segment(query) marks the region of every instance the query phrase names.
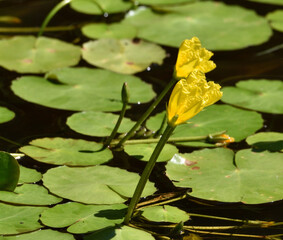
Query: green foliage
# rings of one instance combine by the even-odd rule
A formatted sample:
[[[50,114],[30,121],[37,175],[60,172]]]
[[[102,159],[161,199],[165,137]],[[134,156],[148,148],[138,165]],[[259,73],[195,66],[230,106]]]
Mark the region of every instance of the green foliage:
[[[18,184],[29,183],[34,183],[40,181],[42,177],[42,174],[34,169],[27,168],[23,166],[20,165],[20,173],[19,180]]]
[[[8,109],[4,107],[0,107],[0,123],[2,123],[7,122],[11,120],[15,117],[15,113]]]
[[[267,14],[266,18],[269,20],[272,27],[274,29],[278,31],[283,32],[283,10],[278,10],[271,12]]]

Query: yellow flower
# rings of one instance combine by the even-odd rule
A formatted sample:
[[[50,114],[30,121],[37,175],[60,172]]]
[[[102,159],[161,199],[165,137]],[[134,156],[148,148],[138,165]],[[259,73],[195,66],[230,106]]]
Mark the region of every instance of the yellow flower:
[[[195,69],[201,70],[201,71],[205,73],[210,71],[214,69],[216,66],[214,62],[209,60],[213,54],[213,53],[201,47],[201,45],[200,40],[196,37],[191,38],[193,39],[188,40],[184,40],[179,49],[179,51],[175,67],[174,76],[178,79],[185,78]]]
[[[167,113],[168,123],[174,126],[184,123],[193,117],[200,112],[203,108],[213,104],[217,101],[222,97],[222,93],[220,90],[221,86],[211,81],[209,82],[206,81],[205,75],[202,71],[198,70],[194,70],[186,79],[181,79],[175,86],[172,92],[170,97],[169,102],[167,109]]]

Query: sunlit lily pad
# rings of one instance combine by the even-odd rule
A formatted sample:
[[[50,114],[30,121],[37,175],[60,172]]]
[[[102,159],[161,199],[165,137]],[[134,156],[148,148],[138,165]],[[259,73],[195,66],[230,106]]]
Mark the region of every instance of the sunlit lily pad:
[[[244,48],[253,45],[257,45],[266,42],[273,33],[265,18],[257,15],[254,11],[248,10],[238,6],[226,5],[220,2],[204,1],[184,5],[163,7],[162,9],[171,12],[166,14],[153,13],[150,9],[139,9],[135,12],[130,12],[124,21],[128,24],[132,24],[138,28],[138,37],[167,46],[178,47],[184,39],[188,39],[197,36],[205,47],[211,50],[231,50]]]
[[[279,5],[283,5],[283,4],[282,0],[249,0],[247,1],[259,2],[257,3],[272,4]]]
[[[75,240],[75,237],[74,239],[73,235],[67,233],[63,233],[49,229],[43,229],[45,230],[34,231],[36,232],[27,233],[19,235],[13,236],[0,236],[0,240],[35,240],[33,239],[40,240],[46,240],[55,239],[60,240]]]
[[[150,85],[143,82],[138,77],[132,76],[122,75],[105,70],[84,68],[63,68],[48,73],[47,77],[53,80],[52,81],[45,78],[34,76],[25,76],[13,81],[12,86],[11,87],[15,94],[27,101],[53,108],[69,110],[75,110],[118,111],[122,109],[121,98],[121,90],[124,82],[127,82],[130,90],[130,103],[146,102],[151,100],[155,95]]]
[[[40,219],[44,225],[55,228],[59,228],[68,227],[67,231],[71,233],[85,233],[105,228],[114,226],[123,222],[124,217],[126,213],[127,206],[123,204],[109,205],[86,205],[78,203],[73,202],[69,202],[69,203],[58,205],[43,212]]]
[[[195,197],[211,200],[215,200],[225,202],[243,202],[249,204],[256,204],[280,200],[283,198],[282,190],[283,184],[282,172],[283,168],[282,162],[283,158],[281,153],[259,152],[254,152],[250,149],[241,150],[234,155],[233,150],[222,148],[206,149],[187,154],[175,155],[166,167],[166,173],[176,186],[181,187],[191,187],[193,192],[189,194]]]
[[[48,193],[47,189],[41,186],[33,184],[24,184],[20,186],[19,186],[12,192],[0,191],[0,201],[6,202],[9,203],[25,205],[46,205],[55,204],[63,200],[59,198],[52,195]]]
[[[37,171],[34,169],[27,168],[21,165],[20,166],[20,175],[18,184],[29,183],[34,183],[40,181],[42,177],[41,173]]]
[[[82,56],[84,60],[93,65],[113,71],[118,73],[131,74],[143,71],[153,63],[156,63],[161,65],[167,53],[159,46],[153,43],[146,42],[141,40],[136,41],[128,39],[100,39],[95,41],[90,41],[83,44]]]
[[[137,144],[125,145],[124,149],[126,153],[140,160],[144,161],[148,161],[154,150],[156,145],[155,143],[151,143],[149,144]],[[174,146],[169,144],[166,144],[162,150],[157,160],[157,162],[161,162],[170,160],[176,152],[177,153],[178,153],[178,149]]]
[[[73,130],[79,133],[86,135],[95,136],[99,136],[101,137],[110,135],[119,117],[120,116],[109,113],[86,111],[88,112],[84,112],[76,113],[70,116],[67,120],[67,125]],[[134,124],[131,120],[127,118],[123,118],[122,122],[119,128],[118,132],[123,133],[123,132],[127,132]]]
[[[137,32],[136,28],[134,26],[121,23],[114,23],[110,24],[102,23],[93,23],[85,25],[82,29],[82,33],[86,36],[90,38],[98,39],[99,38],[112,38],[116,39],[133,38],[136,36]]]
[[[270,13],[266,16],[268,20],[269,20],[272,27],[274,29],[278,31],[279,31],[283,32],[283,10],[277,10],[275,11]]]
[[[124,12],[131,8],[132,4],[131,2],[127,2],[122,0],[97,0],[93,1],[87,0],[72,0],[70,4],[73,9],[79,12],[85,13],[86,14],[101,15],[105,13],[115,13]]]
[[[283,151],[283,133],[275,132],[262,132],[249,136],[246,140],[246,142],[254,148],[258,150],[280,151]]]
[[[28,232],[36,230],[42,227],[42,225],[38,222],[40,213],[47,208],[43,207],[39,207],[21,206],[16,206],[0,203],[0,234],[3,235],[12,234],[16,234]]]
[[[223,96],[221,100],[226,103],[227,103],[244,108],[268,113],[283,114],[283,93],[282,95],[283,89],[283,82],[278,80],[254,79],[250,79],[252,80],[247,80],[238,82],[235,87],[225,87],[221,90],[223,90]]]
[[[143,211],[142,215],[147,219],[151,221],[160,222],[167,222],[178,223],[182,221],[184,222],[188,220],[189,220],[189,214],[184,211],[183,211],[176,207],[168,205],[163,205],[165,206],[158,206],[148,207],[142,210]]]
[[[123,203],[128,198],[132,197],[135,188],[139,179],[139,174],[133,173],[117,168],[106,166],[82,167],[72,168],[65,166],[49,169],[43,176],[43,183],[51,192],[61,197],[66,198],[71,200],[88,204],[110,204]],[[145,189],[143,196],[150,195],[156,191],[153,183],[148,182]]]
[[[58,165],[78,166],[95,165],[101,164],[108,161],[113,158],[111,151],[107,148],[102,151],[98,151],[102,149],[103,145],[101,144],[80,139],[49,138],[43,138],[41,139],[36,139],[30,142],[29,145],[20,148],[20,151],[33,158],[41,162]]]
[[[140,0],[138,1],[140,4],[155,5],[161,5],[165,4],[163,5],[172,4],[177,4],[190,2],[194,2],[196,0]]]
[[[5,107],[0,107],[0,123],[2,123],[7,122],[11,120],[15,117],[15,113]]]
[[[76,65],[80,59],[80,47],[64,42],[60,40],[43,37],[37,38],[33,36],[17,36],[9,39],[5,39],[0,41],[0,66],[15,71],[22,73],[41,73],[49,71],[53,69]]]
[[[83,238],[85,240],[131,240],[135,239],[150,240],[154,240],[155,238],[150,234],[148,232],[126,226],[117,226],[115,229],[114,227],[103,229],[105,230],[95,232]]]
[[[240,141],[244,139],[258,130],[263,126],[263,120],[260,114],[254,112],[243,110],[227,105],[212,105],[204,110],[194,117],[190,119],[188,124],[179,125],[173,132],[172,137],[184,137],[205,136],[226,130],[226,134],[234,138],[236,142]],[[163,117],[164,116],[160,114],[152,117],[145,123],[147,127],[152,130],[157,130],[159,127]],[[199,146],[201,147],[206,146],[201,142],[179,142],[175,144],[180,144],[190,146]],[[209,145],[213,146],[212,144]]]

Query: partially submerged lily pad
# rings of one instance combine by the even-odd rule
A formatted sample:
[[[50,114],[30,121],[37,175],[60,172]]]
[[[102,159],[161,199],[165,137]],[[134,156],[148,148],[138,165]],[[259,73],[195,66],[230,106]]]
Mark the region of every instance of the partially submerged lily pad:
[[[41,162],[58,165],[79,166],[96,165],[104,163],[108,161],[113,158],[111,151],[107,148],[100,152],[104,145],[80,139],[66,139],[57,137],[59,138],[48,138],[36,139],[30,142],[29,145],[20,148],[20,151],[33,158]]]
[[[0,107],[0,123],[2,123],[7,122],[11,120],[15,117],[15,113],[14,112],[10,110],[5,107]]]
[[[135,189],[139,179],[139,174],[133,173],[117,168],[106,166],[78,167],[74,168],[63,166],[48,170],[43,176],[43,183],[50,191],[58,196],[69,199],[71,200],[88,204],[111,204],[122,203],[124,202],[133,195]],[[146,196],[150,195],[156,191],[153,183],[148,182],[142,196]]]
[[[80,59],[80,47],[62,41],[57,39],[53,39],[45,37],[41,37],[37,38],[33,36],[17,36],[9,39],[0,40],[0,66],[12,71],[16,71],[22,73],[43,73],[49,71],[53,69],[76,65]]]
[[[267,14],[266,18],[269,20],[272,27],[274,29],[278,31],[279,31],[283,32],[283,10],[277,10],[273,12]]]
[[[241,150],[234,155],[233,150],[223,148],[207,149],[194,152],[190,154],[185,154],[175,155],[166,167],[168,176],[173,182],[176,187],[192,187],[192,196],[209,200],[214,200],[224,202],[243,202],[249,204],[259,204],[283,199],[282,189],[283,185],[282,170],[283,172],[282,159],[282,154],[278,153],[262,152],[258,153],[254,152],[250,149]]]
[[[153,63],[161,65],[167,53],[159,46],[153,43],[146,42],[141,40],[135,41],[128,39],[100,39],[95,41],[90,41],[83,44],[82,55],[83,59],[89,63],[93,65],[113,71],[119,73],[128,74],[132,74],[143,71]]]
[[[283,82],[278,80],[256,79],[249,79],[251,80],[246,80],[236,83],[236,87],[225,87],[222,89],[223,93],[222,101],[242,108],[254,110],[269,113],[279,114],[283,114],[283,104],[282,106],[283,98],[283,93],[282,95],[283,87]]]
[[[152,89],[151,85],[147,84],[137,77],[118,74],[107,70],[84,68],[64,68],[49,72],[45,78],[34,76],[25,76],[18,79],[14,80],[11,87],[15,94],[27,101],[53,108],[78,111],[94,110],[97,111],[118,111],[122,109],[121,96],[121,90],[124,82],[127,82],[131,93],[130,99],[130,103],[137,103],[150,101],[155,95]]]

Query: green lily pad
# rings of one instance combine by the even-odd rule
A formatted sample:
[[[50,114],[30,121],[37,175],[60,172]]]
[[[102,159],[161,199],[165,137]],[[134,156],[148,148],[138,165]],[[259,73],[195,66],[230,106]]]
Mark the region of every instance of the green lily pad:
[[[194,2],[196,0],[139,0],[140,5],[141,4],[154,5],[162,5],[177,4],[190,2]]]
[[[36,232],[27,233],[19,235],[13,236],[0,236],[0,240],[41,240],[59,239],[62,240],[75,240],[75,239],[72,235],[67,233],[63,233],[49,229],[42,229],[44,230],[34,231]]]
[[[222,89],[223,93],[222,101],[233,105],[247,109],[259,111],[268,113],[283,114],[283,104],[282,106],[283,98],[283,93],[282,95],[283,87],[283,82],[278,80],[273,80],[259,79],[255,80],[254,78],[250,80],[246,80],[238,82],[235,87],[225,87]]]
[[[5,39],[0,41],[0,53],[1,57],[0,62],[0,66],[12,71],[16,71],[22,73],[43,73],[49,71],[53,69],[76,65],[80,59],[80,47],[55,39],[45,37],[41,37],[37,38],[33,36],[17,36],[9,39]]]
[[[173,182],[175,186],[182,187],[191,187],[192,191],[191,195],[195,197],[210,200],[214,200],[224,202],[243,202],[249,204],[257,204],[275,201],[283,198],[282,190],[283,184],[283,180],[282,175],[283,167],[282,163],[283,157],[281,153],[271,153],[266,151],[258,153],[254,152],[250,149],[241,150],[234,155],[233,150],[222,148],[206,149],[194,152],[190,154],[175,155],[166,167],[168,176]],[[235,163],[232,162],[235,156]]]
[[[119,117],[120,116],[109,113],[86,111],[88,112],[84,112],[76,113],[67,118],[67,125],[73,130],[77,132],[85,135],[96,136],[102,137],[110,135]],[[123,133],[123,132],[127,132],[135,123],[130,120],[131,119],[123,118],[122,122],[119,128],[118,132]]]
[[[86,14],[101,15],[105,13],[115,13],[124,12],[131,8],[132,7],[132,3],[130,2],[126,2],[122,0],[73,0],[70,3],[71,7],[75,10]]]
[[[40,213],[47,208],[43,207],[39,207],[21,206],[16,206],[0,203],[0,233],[1,235],[16,234],[28,232],[36,230],[42,227],[42,225],[38,222]]]
[[[268,4],[283,5],[283,4],[282,0],[247,0],[249,1],[261,3]]]
[[[122,109],[121,96],[121,90],[124,82],[127,82],[130,90],[130,103],[137,103],[150,101],[155,95],[150,84],[143,83],[139,77],[122,75],[105,70],[84,68],[64,68],[49,72],[45,78],[34,76],[25,76],[13,81],[12,86],[11,87],[15,94],[27,101],[49,107],[60,109],[79,111],[93,110],[98,111],[118,111]],[[47,79],[46,78],[52,79],[52,81]]]
[[[266,18],[269,20],[272,27],[274,29],[278,31],[279,31],[283,32],[283,10],[277,10],[273,12],[267,14]]]
[[[254,112],[243,110],[227,105],[212,105],[205,109],[197,115],[189,120],[189,124],[180,125],[173,131],[172,137],[187,137],[202,136],[206,136],[210,134],[220,132],[226,130],[228,135],[234,138],[236,142],[240,141],[244,139],[258,130],[263,126],[263,120],[260,114]],[[157,115],[150,118],[146,123],[147,127],[152,130],[156,130],[160,127],[160,122],[163,117],[162,115]],[[204,146],[202,142],[175,142],[178,144],[189,146],[198,146],[202,147]],[[216,145],[211,144],[212,147]]]
[[[56,137],[58,138],[47,138],[37,139],[30,142],[29,145],[20,148],[20,151],[38,161],[50,164],[61,165],[75,166],[79,166],[96,165],[104,163],[108,161],[113,158],[111,151],[108,149],[104,149],[103,151],[99,151],[104,145],[80,139],[67,139]]]
[[[48,170],[43,176],[43,183],[50,191],[58,196],[69,199],[71,200],[88,204],[110,204],[123,203],[128,198],[132,197],[133,194],[139,179],[139,174],[133,173],[117,168],[106,166],[79,167],[73,168],[63,166]],[[153,183],[148,182],[144,191],[143,196],[147,196],[150,195],[156,191]]]
[[[135,27],[134,26],[121,23],[114,23],[110,24],[102,23],[93,23],[85,25],[82,29],[81,28],[83,34],[88,37],[91,38],[97,39],[102,38],[112,38],[116,39],[133,38],[137,35],[137,31]]]
[[[254,148],[257,149],[261,150],[278,151],[283,151],[283,133],[275,132],[262,132],[249,136],[246,140],[246,142]]]
[[[85,233],[105,228],[114,226],[123,222],[124,217],[126,213],[127,206],[123,204],[109,205],[86,205],[78,203],[73,202],[69,202],[69,203],[58,205],[43,212],[40,219],[44,225],[55,228],[59,228],[68,227],[67,231],[71,233]]]
[[[184,211],[180,210],[179,208],[168,205],[163,205],[165,206],[158,206],[148,207],[142,210],[143,211],[142,215],[146,218],[151,221],[158,222],[167,222],[178,223],[182,221],[184,222],[190,219],[189,214]]]
[[[5,107],[0,107],[0,123],[4,123],[9,121],[11,120],[15,117],[15,113],[14,112],[10,110]]]
[[[141,40],[135,41],[128,39],[109,39],[101,39],[94,41],[90,41],[83,44],[82,56],[84,60],[93,65],[113,71],[119,73],[128,74],[132,74],[143,71],[153,63],[161,65],[167,53],[159,46],[155,44],[146,42]]]
[[[33,184],[24,184],[22,185],[17,187],[14,191],[15,192],[0,191],[0,201],[6,202],[9,203],[25,205],[46,205],[55,204],[63,200],[48,193],[47,189],[41,186]]]
[[[19,165],[20,167],[20,175],[18,184],[29,183],[34,183],[40,181],[42,177],[42,174],[34,169],[27,168],[21,165]]]
[[[265,18],[257,15],[254,11],[248,10],[238,6],[226,5],[220,2],[205,1],[187,4],[183,4],[178,6],[159,7],[163,10],[171,12],[166,14],[161,14],[155,13],[149,9],[139,9],[134,13],[128,14],[124,22],[135,26],[138,30],[138,37],[150,41],[160,44],[174,47],[178,47],[184,39],[188,39],[197,36],[205,47],[211,50],[232,50],[244,48],[253,45],[258,45],[267,41],[272,34],[271,29]]]
[[[131,240],[135,239],[150,240],[154,240],[155,238],[150,234],[144,231],[126,226],[116,226],[118,227],[114,227],[103,229],[105,230],[95,232],[83,238],[85,240]]]
[[[157,144],[153,143],[149,143],[151,144],[141,144],[125,145],[124,150],[125,152],[131,156],[143,161],[149,161],[150,158]],[[167,161],[171,159],[175,153],[178,153],[178,148],[174,146],[169,144],[165,144],[165,145],[157,160],[157,162],[162,162]]]

